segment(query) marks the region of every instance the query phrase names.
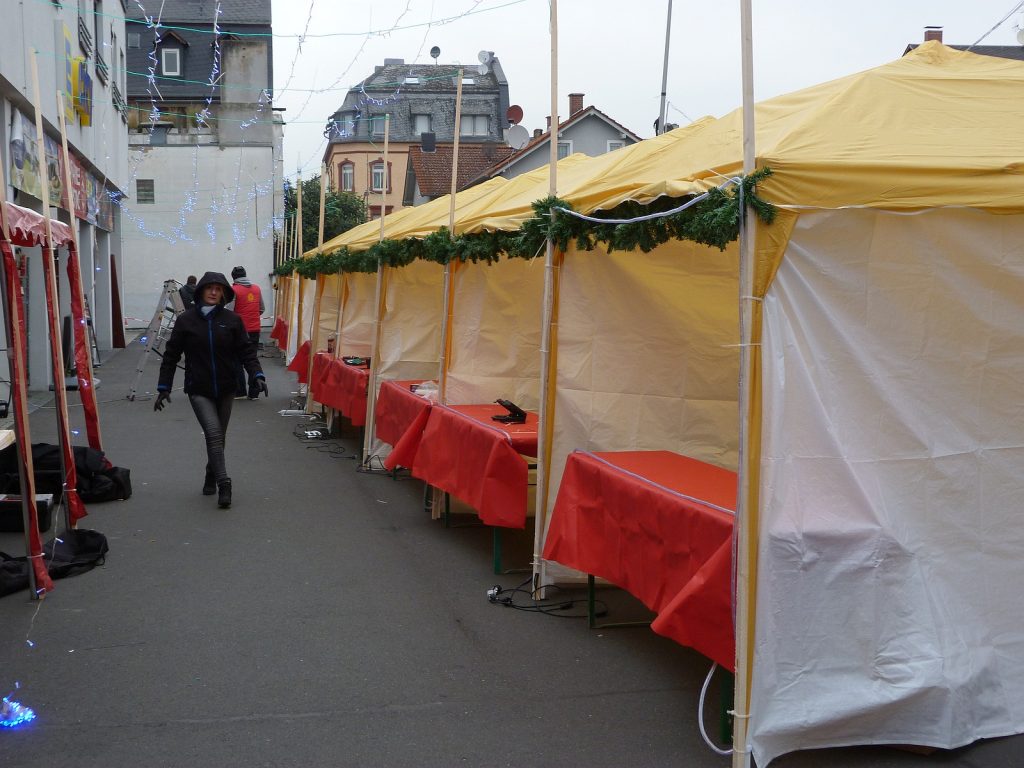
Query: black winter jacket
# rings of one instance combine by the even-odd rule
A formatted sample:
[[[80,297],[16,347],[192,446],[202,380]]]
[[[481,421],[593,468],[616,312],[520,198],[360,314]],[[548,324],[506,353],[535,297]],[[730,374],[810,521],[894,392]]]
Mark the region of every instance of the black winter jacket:
[[[250,376],[263,376],[255,345],[251,344],[241,319],[234,313],[221,306],[215,307],[207,316],[203,315],[199,304],[177,315],[169,340],[165,347],[159,375],[158,391],[171,391],[177,364],[183,353],[185,357],[184,393],[216,398],[229,394],[236,394],[236,368],[240,363]]]

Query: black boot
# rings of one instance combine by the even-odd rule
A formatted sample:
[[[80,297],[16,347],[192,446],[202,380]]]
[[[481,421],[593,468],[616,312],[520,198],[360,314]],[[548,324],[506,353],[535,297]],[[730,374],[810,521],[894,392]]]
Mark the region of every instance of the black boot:
[[[221,508],[228,508],[231,506],[232,496],[232,484],[230,479],[225,479],[217,484],[218,492],[218,506]]]
[[[217,490],[217,486],[214,474],[207,466],[202,493],[204,495],[213,495]]]

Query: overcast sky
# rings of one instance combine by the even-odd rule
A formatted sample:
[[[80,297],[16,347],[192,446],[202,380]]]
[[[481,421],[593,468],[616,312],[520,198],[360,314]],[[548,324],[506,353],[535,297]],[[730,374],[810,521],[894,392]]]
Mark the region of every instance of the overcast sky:
[[[523,107],[525,128],[543,127],[550,110],[549,0],[273,0],[275,106],[285,108],[285,173],[292,177],[301,163],[307,178],[318,170],[325,145],[323,130],[327,117],[339,107],[347,91],[387,58],[401,58],[407,63],[431,64],[430,47],[441,48],[440,62],[478,66],[477,52],[490,49],[500,60],[509,84],[511,102]],[[753,0],[755,97],[759,100],[883,64],[901,56],[907,44],[922,41],[924,26],[942,26],[947,44],[971,45],[1018,5],[1017,0],[861,0],[855,3],[832,3],[819,0]],[[564,120],[570,91],[585,93],[584,104],[595,106],[643,138],[651,137],[659,109],[668,0],[559,0],[558,5],[558,110]],[[739,0],[674,1],[667,87],[667,120],[682,125],[704,115],[720,116],[737,107],[741,101]],[[984,45],[1017,45],[1017,32],[1024,23],[1020,9],[984,38]],[[297,36],[305,32],[300,51]]]

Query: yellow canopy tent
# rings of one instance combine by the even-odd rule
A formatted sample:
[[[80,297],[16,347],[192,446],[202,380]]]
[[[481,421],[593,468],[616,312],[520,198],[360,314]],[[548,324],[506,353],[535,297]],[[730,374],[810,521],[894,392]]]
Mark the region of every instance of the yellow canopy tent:
[[[756,292],[754,334],[755,363],[747,466],[739,468],[752,500],[750,567],[756,578],[752,615],[737,617],[752,627],[750,695],[748,743],[759,766],[795,749],[874,743],[908,743],[947,747],[1024,731],[1024,637],[1015,609],[1024,593],[1024,530],[1015,522],[1024,487],[1024,449],[1020,430],[1024,385],[1024,191],[1019,137],[1024,135],[1024,63],[957,52],[933,42],[890,64],[757,105],[757,165],[774,171],[757,192],[782,209],[774,225],[757,225]],[[556,380],[551,381],[555,466],[574,439],[599,450],[644,446],[652,414],[663,413],[661,383],[652,390],[624,364],[593,386],[577,366],[605,344],[599,334],[642,323],[651,333],[619,332],[615,341],[669,351],[673,335],[688,353],[667,358],[683,400],[662,445],[729,466],[735,460],[738,430],[722,407],[737,396],[726,339],[738,340],[736,304],[690,307],[686,302],[710,288],[725,298],[738,253],[702,254],[699,248],[670,243],[645,256],[566,253],[559,288]],[[655,151],[634,150],[630,163],[558,190],[581,211],[612,207],[625,199],[645,201],[716,184],[742,168],[741,115],[735,114],[659,138]],[[696,332],[710,358],[695,362],[688,351]],[[692,274],[673,296],[664,273]],[[674,317],[675,330],[664,340],[660,319]],[[595,302],[601,301],[598,333],[591,333]]]

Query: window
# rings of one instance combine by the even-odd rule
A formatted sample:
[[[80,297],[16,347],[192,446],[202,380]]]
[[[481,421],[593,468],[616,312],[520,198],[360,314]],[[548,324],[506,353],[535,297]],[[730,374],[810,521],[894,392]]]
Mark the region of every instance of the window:
[[[105,48],[102,22],[104,18],[101,0],[94,0],[94,12],[93,16],[94,36],[97,56],[97,60],[102,60]]]
[[[418,77],[409,76],[404,78],[404,83],[408,85],[419,84],[420,82]]]
[[[170,77],[181,77],[181,51],[177,48],[163,48],[161,51],[161,63],[162,75]]]
[[[561,160],[572,154],[572,141],[559,141],[557,147],[557,159]]]
[[[136,202],[139,204],[155,204],[155,191],[153,179],[136,179]]]
[[[340,191],[345,192],[354,192],[354,164],[346,161],[339,165],[339,171]]]
[[[414,133],[418,135],[423,133],[427,133],[431,131],[431,116],[428,114],[413,114]]]
[[[371,134],[375,137],[383,137],[385,133],[386,114],[380,114],[378,115],[372,115],[370,119],[371,121]]]
[[[621,140],[607,140],[607,149],[606,151],[610,152],[615,150],[620,149],[625,146],[625,142]]]
[[[487,136],[489,133],[489,117],[486,115],[461,115],[460,134],[463,136]]]
[[[372,163],[371,170],[371,190],[375,192],[383,192],[390,187],[389,180],[385,171],[385,165],[381,162]]]
[[[137,32],[127,32],[127,44],[128,48],[141,48],[141,33]]]

